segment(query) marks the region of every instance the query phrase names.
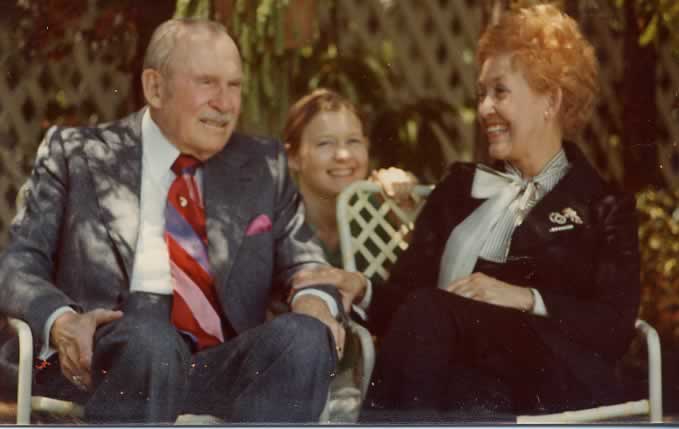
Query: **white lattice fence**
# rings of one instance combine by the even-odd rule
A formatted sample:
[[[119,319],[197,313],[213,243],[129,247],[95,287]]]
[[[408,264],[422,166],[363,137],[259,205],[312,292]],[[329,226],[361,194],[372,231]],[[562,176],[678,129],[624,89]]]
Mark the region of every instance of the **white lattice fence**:
[[[341,26],[345,31],[339,30],[341,46],[347,48],[354,45],[362,45],[375,50],[381,49],[385,42],[391,42],[394,49],[394,66],[405,80],[397,87],[388,88],[391,97],[398,103],[418,97],[440,97],[465,111],[475,106],[475,85],[476,73],[473,56],[481,25],[481,10],[478,2],[455,0],[449,1],[429,0],[346,0],[338,3]],[[470,116],[462,114],[454,117],[453,121],[462,141],[474,142],[474,121]],[[473,146],[467,144],[464,152],[453,151],[451,145],[444,145],[449,160],[458,159],[471,159]]]
[[[341,46],[347,48],[355,44],[361,44],[375,50],[381,49],[385,41],[390,41],[394,49],[394,65],[405,79],[401,86],[387,88],[395,102],[419,97],[440,96],[455,106],[461,106],[464,114],[455,119],[456,128],[467,149],[460,153],[448,148],[448,159],[471,159],[476,128],[474,123],[476,70],[472,60],[481,27],[481,2],[457,0],[346,0],[340,2]],[[601,60],[601,99],[591,124],[584,135],[585,144],[581,145],[594,159],[592,144],[599,144],[604,156],[601,171],[611,179],[620,179],[624,173],[620,137],[622,114],[622,103],[619,91],[623,76],[625,62],[622,37],[611,28],[612,19],[621,20],[621,10],[611,2],[579,2],[581,21]],[[673,116],[671,108],[675,92],[679,90],[679,61],[671,53],[671,47],[667,43],[661,47],[660,60],[657,70],[657,92],[658,98],[660,167],[669,183],[679,187],[679,118]]]
[[[623,41],[619,34],[612,30],[610,23],[619,12],[616,6],[603,1],[595,11],[589,8],[587,3],[581,3],[579,14],[581,18],[580,23],[588,38],[596,48],[597,55],[600,61],[600,101],[598,107],[595,111],[591,122],[584,134],[580,147],[593,159],[595,150],[592,146],[598,144],[602,152],[606,154],[606,165],[598,170],[610,179],[622,180],[623,174],[623,163],[621,142],[614,136],[619,135],[621,128],[622,108],[621,99],[616,89],[620,85],[623,78],[624,67],[623,50]]]
[[[624,63],[634,59],[624,58],[623,36],[612,29],[611,22],[623,22],[622,9],[617,7],[610,2],[599,2],[594,10],[585,3],[581,4],[580,17],[588,36],[596,48],[601,64],[601,99],[589,130],[591,137],[587,140],[598,142],[607,155],[605,172],[610,178],[621,180],[623,173],[622,149],[620,145],[620,135],[623,129],[622,120],[622,100],[619,90],[623,81]],[[679,123],[673,114],[672,105],[679,87],[679,60],[672,52],[672,46],[668,43],[659,44],[658,62],[655,73],[657,121],[656,142],[659,152],[659,163],[657,167],[671,186],[679,187]],[[587,149],[588,145],[584,143],[583,148]]]
[[[11,30],[3,27],[0,31],[0,51],[4,72],[0,78],[0,250],[4,247],[7,237],[7,228],[15,212],[15,199],[17,191],[30,172],[36,149],[49,123],[49,118],[57,116],[54,111],[62,112],[65,120],[84,117],[86,112],[90,115],[87,122],[92,123],[114,119],[128,112],[130,84],[130,75],[117,70],[120,63],[128,58],[129,52],[108,52],[83,41],[76,33],[72,35],[75,41],[72,53],[59,61],[25,56]],[[90,0],[88,12],[81,19],[90,24],[97,13],[96,1]],[[130,49],[134,49],[134,43],[130,43]]]
[[[466,149],[462,151],[453,150],[451,145],[444,145],[448,159],[471,159],[475,137],[475,88],[476,70],[473,59],[481,24],[480,2],[468,0],[344,0],[338,3],[340,52],[355,45],[362,45],[373,50],[383,49],[385,43],[391,43],[394,52],[393,65],[405,81],[385,89],[395,103],[411,101],[418,97],[440,97],[461,109],[461,114],[454,117],[453,122]],[[23,56],[16,40],[12,39],[10,29],[0,29],[0,54],[4,72],[0,78],[0,249],[6,240],[6,228],[14,213],[14,199],[16,192],[30,170],[35,151],[54,106],[67,107],[78,118],[83,111],[93,112],[89,122],[109,120],[123,115],[127,110],[131,77],[117,70],[119,62],[130,53],[102,53],[85,43],[75,43],[73,54],[60,61],[50,63],[28,60]],[[622,159],[618,135],[621,129],[622,106],[619,91],[624,62],[621,37],[610,29],[609,22],[621,12],[609,2],[599,2],[595,14],[584,1],[580,14],[583,23],[602,60],[602,100],[586,136],[589,141],[601,142],[604,148],[609,178],[622,177]],[[657,77],[657,86],[661,168],[669,182],[679,187],[679,119],[672,115],[672,103],[679,86],[679,63],[668,45],[661,48]],[[96,0],[89,0],[90,9],[82,19],[91,21],[96,13]]]

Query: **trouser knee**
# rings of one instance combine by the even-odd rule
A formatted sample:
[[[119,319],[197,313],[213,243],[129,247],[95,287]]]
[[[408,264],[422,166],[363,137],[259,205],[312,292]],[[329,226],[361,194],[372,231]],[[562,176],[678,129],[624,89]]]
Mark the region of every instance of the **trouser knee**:
[[[290,313],[278,317],[271,322],[272,335],[280,340],[276,342],[279,346],[275,353],[280,354],[284,353],[289,357],[288,361],[292,371],[297,372],[303,372],[316,367],[322,370],[332,371],[336,363],[334,345],[331,332],[327,326],[317,319],[309,316],[294,313]]]

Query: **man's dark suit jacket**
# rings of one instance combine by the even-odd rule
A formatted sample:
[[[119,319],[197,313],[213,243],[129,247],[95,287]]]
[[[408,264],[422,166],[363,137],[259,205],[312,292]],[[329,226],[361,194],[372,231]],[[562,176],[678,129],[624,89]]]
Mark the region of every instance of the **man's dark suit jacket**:
[[[511,278],[500,279],[508,282],[537,289],[543,298],[549,318],[534,317],[532,325],[544,342],[567,361],[573,372],[592,392],[596,399],[617,396],[611,390],[614,364],[627,349],[633,335],[640,296],[640,269],[635,202],[633,197],[615,191],[600,178],[574,144],[566,143],[564,147],[572,167],[563,179],[531,211],[513,235],[508,260],[513,268]],[[404,301],[408,292],[416,288],[436,287],[441,257],[451,231],[484,201],[470,197],[475,165],[466,163],[457,163],[451,166],[449,174],[433,191],[417,221],[411,244],[394,266],[388,284],[375,289],[369,317],[376,332],[384,332],[396,307]],[[567,208],[574,209],[583,222],[570,229],[550,232],[557,224],[550,222],[550,214]]]
[[[25,206],[20,209],[11,227],[11,241],[0,260],[0,314],[26,320],[33,331],[38,349],[48,340],[43,333],[46,320],[58,307],[69,306],[85,312],[94,308],[117,309],[128,296],[139,224],[142,157],[141,126],[142,110],[119,121],[88,128],[51,128],[39,149],[33,173],[30,179]],[[289,176],[283,145],[270,140],[253,138],[234,133],[223,150],[209,159],[203,166],[203,188],[207,225],[209,262],[215,276],[215,285],[223,312],[232,328],[238,333],[264,322],[270,295],[275,288],[285,296],[292,274],[303,268],[325,263],[321,251],[304,219],[301,198]],[[267,216],[272,222],[272,230],[246,236],[246,227],[261,214]],[[334,287],[320,287],[338,300],[339,296]]]

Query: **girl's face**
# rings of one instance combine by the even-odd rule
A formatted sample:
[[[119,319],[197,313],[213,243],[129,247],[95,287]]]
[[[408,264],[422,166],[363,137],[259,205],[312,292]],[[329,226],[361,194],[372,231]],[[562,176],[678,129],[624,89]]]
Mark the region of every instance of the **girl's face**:
[[[342,107],[340,111],[323,111],[319,113],[311,120],[302,133],[300,144],[296,153],[289,156],[290,168],[297,173],[300,187],[303,192],[311,192],[322,197],[334,198],[346,187],[355,181],[365,179],[368,172],[368,141],[364,134],[360,120],[354,113]]]

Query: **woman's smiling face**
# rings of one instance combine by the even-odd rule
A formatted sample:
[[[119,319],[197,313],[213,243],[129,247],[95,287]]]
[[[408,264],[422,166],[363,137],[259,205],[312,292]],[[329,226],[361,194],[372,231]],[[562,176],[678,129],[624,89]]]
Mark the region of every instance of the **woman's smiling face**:
[[[300,144],[296,153],[290,155],[290,168],[297,173],[300,187],[321,196],[330,197],[335,197],[347,186],[355,181],[365,179],[368,172],[368,141],[364,134],[362,125],[358,117],[352,112],[345,108],[335,111],[321,111],[312,119],[302,132]]]
[[[547,134],[547,122],[549,110],[549,96],[537,93],[530,86],[524,75],[517,67],[512,65],[512,57],[510,53],[490,57],[483,63],[477,84],[478,98],[478,116],[483,132],[487,135],[490,156],[496,160],[520,161],[528,159],[543,142]]]

